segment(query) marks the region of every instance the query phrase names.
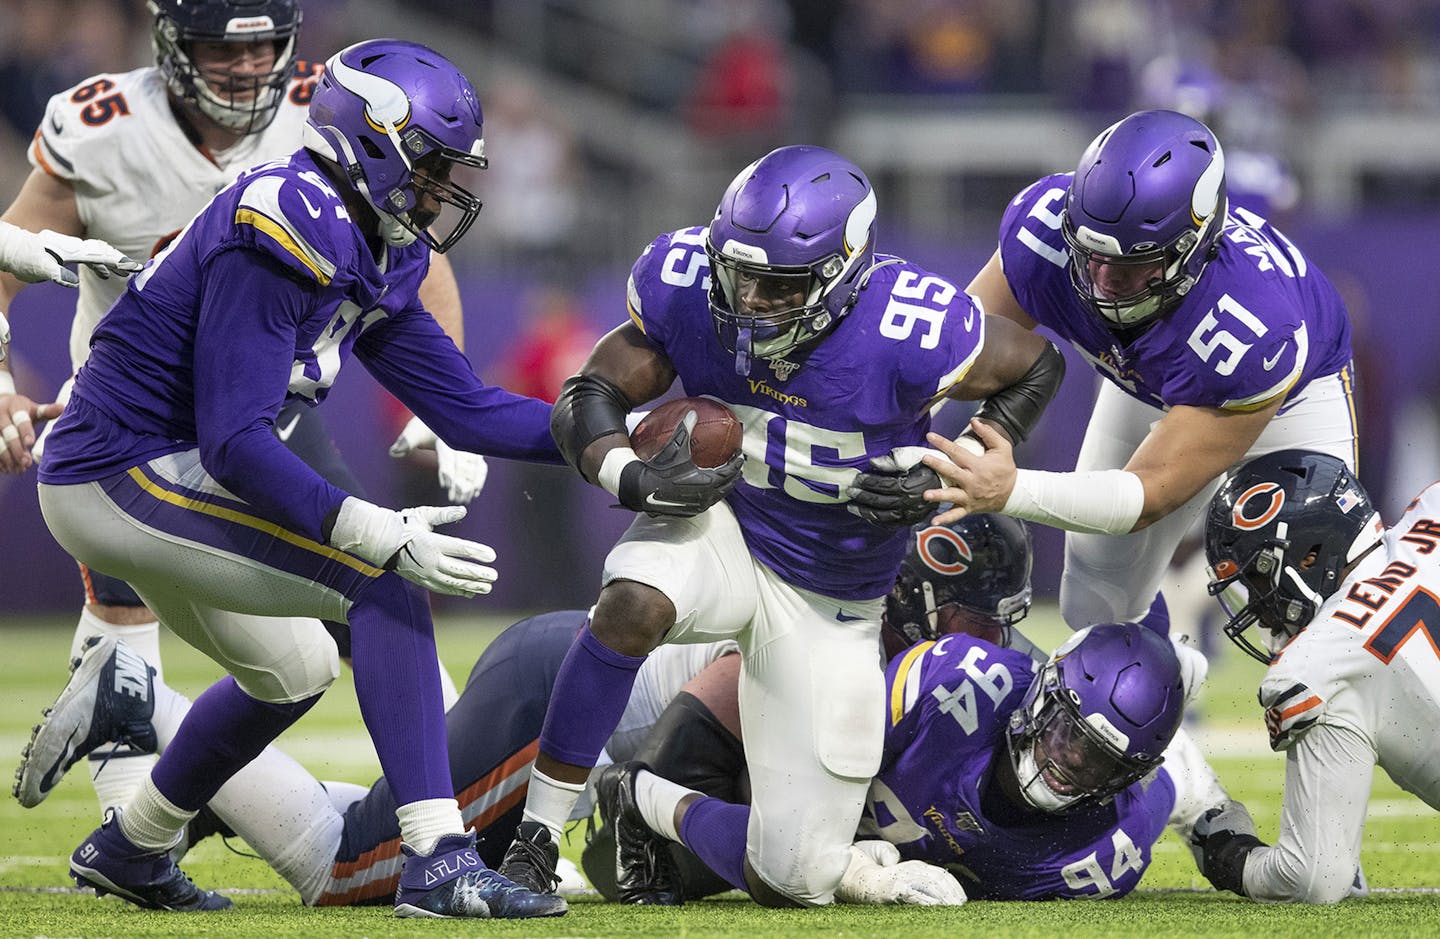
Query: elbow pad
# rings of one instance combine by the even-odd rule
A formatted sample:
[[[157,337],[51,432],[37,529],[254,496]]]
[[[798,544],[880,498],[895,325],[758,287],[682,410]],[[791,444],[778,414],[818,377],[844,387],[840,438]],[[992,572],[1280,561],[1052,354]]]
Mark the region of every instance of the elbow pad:
[[[633,406],[619,386],[601,376],[581,374],[571,377],[564,384],[552,411],[550,425],[552,436],[565,460],[578,469],[581,455],[591,442],[611,434],[627,435],[625,418]]]
[[[1018,381],[988,397],[975,413],[974,417],[989,421],[999,426],[1016,446],[1024,441],[1057,391],[1064,377],[1066,366],[1064,357],[1054,343],[1047,341],[1045,350]]]

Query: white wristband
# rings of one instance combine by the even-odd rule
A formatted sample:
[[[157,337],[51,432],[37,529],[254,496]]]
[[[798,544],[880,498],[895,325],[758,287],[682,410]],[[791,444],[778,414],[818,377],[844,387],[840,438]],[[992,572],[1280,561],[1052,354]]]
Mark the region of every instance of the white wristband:
[[[1081,471],[1063,473],[1018,469],[1013,491],[1001,512],[1007,515],[1071,531],[1112,535],[1130,533],[1143,511],[1145,498],[1143,484],[1136,474],[1123,470]]]
[[[618,447],[607,452],[597,475],[597,483],[610,494],[619,497],[618,488],[622,471],[631,463],[640,461],[633,449],[629,447]]]
[[[0,369],[0,395],[12,395],[16,393],[16,387],[12,373],[7,370]]]

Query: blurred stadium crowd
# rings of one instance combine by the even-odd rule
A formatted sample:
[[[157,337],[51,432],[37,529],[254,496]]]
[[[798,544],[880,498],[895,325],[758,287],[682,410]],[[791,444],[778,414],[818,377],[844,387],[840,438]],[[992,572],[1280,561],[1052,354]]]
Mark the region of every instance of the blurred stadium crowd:
[[[305,0],[300,57],[320,60],[349,42],[381,35],[406,35],[448,54],[475,80],[484,107],[490,168],[477,232],[455,252],[476,366],[485,377],[531,394],[552,394],[597,335],[620,321],[625,267],[654,233],[707,220],[714,197],[737,166],[782,143],[811,142],[837,147],[869,171],[881,196],[881,248],[901,251],[965,283],[992,250],[1000,207],[1039,172],[1068,170],[1094,132],[1137,107],[1178,106],[1211,122],[1228,151],[1268,154],[1278,169],[1271,207],[1344,288],[1357,328],[1362,414],[1362,476],[1390,519],[1433,473],[1440,454],[1440,390],[1422,355],[1440,341],[1440,303],[1425,285],[1424,237],[1434,243],[1440,174],[1440,0],[542,0]],[[23,153],[50,95],[91,74],[152,62],[144,0],[0,0],[0,203],[9,203],[29,169]],[[508,515],[524,556],[545,555],[529,584],[495,594],[497,604],[520,608],[583,603],[593,593],[599,561],[622,520],[566,474],[495,468],[489,503]],[[341,443],[379,456],[352,455],[380,502],[405,505],[400,488],[430,484],[385,460],[383,448],[405,416],[393,402],[377,401],[385,422]],[[1088,369],[1073,361],[1062,416],[1050,416],[1031,446],[1030,465],[1067,465],[1084,422]],[[52,389],[63,379],[63,327],[49,325],[55,349],[24,347],[18,367],[34,369]],[[31,574],[65,586],[51,604],[42,585],[20,608],[69,607],[68,565],[42,552]],[[21,328],[42,329],[33,309],[72,302],[63,293],[34,290],[16,310]],[[551,520],[575,512],[595,515],[593,551]],[[33,480],[0,480],[0,508],[33,498]],[[11,530],[0,551],[31,543]],[[1053,586],[1037,567],[1037,590]]]

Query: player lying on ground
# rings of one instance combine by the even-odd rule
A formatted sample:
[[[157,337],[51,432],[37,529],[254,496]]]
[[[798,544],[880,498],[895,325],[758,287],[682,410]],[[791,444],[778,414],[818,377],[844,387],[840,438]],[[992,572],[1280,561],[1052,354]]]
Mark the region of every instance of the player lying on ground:
[[[1424,489],[1395,524],[1386,530],[1367,493],[1342,462],[1329,454],[1285,450],[1261,457],[1244,466],[1214,497],[1206,518],[1206,553],[1214,578],[1211,590],[1223,598],[1231,615],[1224,632],[1251,656],[1270,665],[1258,691],[1272,747],[1287,754],[1279,839],[1273,847],[1261,843],[1243,806],[1213,813],[1196,825],[1195,842],[1202,850],[1204,873],[1214,885],[1262,901],[1336,902],[1364,886],[1357,874],[1368,802],[1375,766],[1433,808],[1440,808],[1440,751],[1433,742],[1440,715],[1437,650],[1440,609],[1440,485]]]
[[[973,516],[946,527],[920,527],[887,610],[886,633],[929,636],[892,660],[887,674],[886,741],[883,767],[871,785],[860,836],[890,845],[855,853],[838,897],[855,902],[956,902],[964,898],[1019,899],[1120,896],[1132,889],[1149,863],[1151,847],[1169,823],[1185,838],[1201,813],[1229,798],[1198,750],[1178,728],[1183,696],[1174,652],[1155,632],[1133,625],[1101,625],[1069,642],[1034,675],[1034,661],[975,637],[976,633],[1005,641],[1028,608],[1028,555],[1023,593],[1013,592],[1013,567],[966,572],[964,557],[1013,558],[1016,541],[1000,524],[965,530],[966,523],[987,519],[1020,526],[997,516]],[[587,847],[583,862],[592,882],[608,897],[631,903],[671,904],[737,886],[738,857],[717,858],[697,832],[715,815],[744,813],[747,787],[734,710],[734,662],[723,659],[706,668],[706,694],[677,696],[634,763],[609,767],[599,776],[600,808],[606,823]],[[964,889],[957,895],[918,861],[948,868]],[[955,586],[965,586],[971,603],[959,604]],[[675,843],[682,840],[706,860],[707,866]],[[877,869],[876,860],[914,863]]]
[[[536,461],[560,460],[548,431],[549,405],[484,385],[423,305],[418,292],[433,253],[446,251],[466,233],[481,209],[463,175],[484,168],[481,110],[474,89],[454,65],[423,45],[377,39],[350,47],[330,59],[311,100],[304,149],[246,172],[225,189],[140,273],[98,326],[71,400],[51,431],[40,473],[39,501],[52,534],[75,559],[130,583],[163,624],[231,673],[197,699],[173,741],[136,793],[77,849],[70,866],[78,881],[149,907],[217,910],[231,903],[190,883],[167,855],[191,820],[225,781],[310,708],[338,674],[337,647],[318,620],[348,622],[359,706],[395,798],[406,858],[394,911],[400,916],[530,916],[563,913],[564,901],[526,891],[480,865],[458,809],[448,770],[440,681],[426,589],[468,596],[486,593],[495,576],[489,547],[431,531],[464,515],[464,508],[385,510],[326,482],[275,440],[274,418],[285,401],[320,402],[352,353],[385,386],[448,439],[467,450]]]

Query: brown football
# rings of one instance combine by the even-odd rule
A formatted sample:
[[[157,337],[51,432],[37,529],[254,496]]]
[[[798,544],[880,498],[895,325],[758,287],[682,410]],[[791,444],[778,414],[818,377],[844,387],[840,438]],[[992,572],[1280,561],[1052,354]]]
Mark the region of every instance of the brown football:
[[[698,419],[692,431],[691,454],[695,466],[713,468],[724,464],[742,447],[743,431],[740,421],[726,405],[714,399],[702,397],[685,397],[666,402],[654,408],[639,424],[630,436],[632,449],[642,460],[649,460],[668,442],[685,414],[693,409]]]

